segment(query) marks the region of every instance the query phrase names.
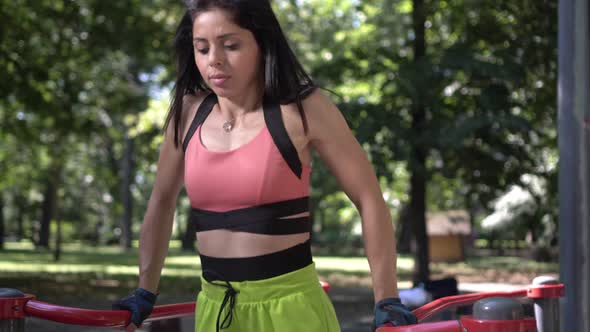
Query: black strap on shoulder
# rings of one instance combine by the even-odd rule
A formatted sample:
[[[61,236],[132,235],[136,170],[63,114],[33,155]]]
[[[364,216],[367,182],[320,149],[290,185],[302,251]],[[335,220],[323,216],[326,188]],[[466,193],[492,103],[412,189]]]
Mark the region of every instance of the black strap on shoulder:
[[[196,130],[205,120],[210,113],[214,106],[217,102],[217,97],[215,94],[211,93],[202,101],[195,115],[185,138],[183,142],[183,150],[185,153],[189,143]]]
[[[304,233],[311,231],[311,222],[309,216],[286,218],[287,217],[309,211],[309,197],[304,197],[246,208],[233,210],[224,212],[218,212],[193,208],[190,215],[190,220],[195,223],[197,232],[221,229],[232,230],[260,234],[279,235]]]
[[[302,172],[302,165],[295,147],[289,137],[284,124],[279,103],[272,103],[265,101],[263,107],[264,115],[266,124],[275,144],[279,150],[282,156],[293,172],[298,178],[301,178]]]
[[[272,103],[265,101],[263,108],[264,115],[266,124],[272,137],[274,142],[282,156],[296,176],[301,179],[302,169],[302,165],[295,147],[289,137],[284,124],[279,103]],[[199,126],[203,123],[212,110],[217,101],[217,96],[211,92],[201,103],[193,119],[183,143],[183,152],[187,149],[189,142]]]

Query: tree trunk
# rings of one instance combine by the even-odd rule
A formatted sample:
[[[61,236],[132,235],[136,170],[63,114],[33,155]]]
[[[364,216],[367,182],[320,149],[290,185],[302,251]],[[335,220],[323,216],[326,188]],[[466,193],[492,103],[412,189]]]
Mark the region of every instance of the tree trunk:
[[[16,197],[15,201],[16,213],[16,217],[15,217],[17,224],[16,239],[17,241],[21,241],[24,236],[24,216],[26,209],[25,203],[26,201],[24,196],[19,192]]]
[[[61,218],[57,217],[56,216],[57,227],[56,231],[55,244],[54,257],[54,261],[59,261],[61,256],[62,233],[62,222]]]
[[[125,134],[125,148],[122,163],[121,195],[123,207],[123,213],[121,217],[121,228],[122,232],[121,237],[121,245],[123,249],[127,250],[131,248],[132,244],[132,236],[133,200],[131,190],[131,186],[133,182],[134,171],[133,158],[133,152],[134,148],[133,143],[133,139],[129,137],[127,131]]]
[[[415,259],[413,281],[415,285],[419,283],[428,281],[430,279],[429,260],[429,247],[428,238],[426,230],[426,181],[424,173],[419,170],[414,170],[411,176],[411,190],[410,213],[412,220],[414,239],[416,243],[415,250]]]
[[[185,251],[195,252],[196,248],[195,247],[195,237],[196,229],[195,225],[190,219],[191,207],[189,206],[187,213],[185,232],[183,233],[182,242],[182,250]]]
[[[398,220],[397,233],[397,253],[408,253],[412,252],[411,248],[411,244],[413,240],[413,234],[412,229],[413,225],[411,216],[410,215],[410,205],[405,204],[400,211]]]
[[[4,204],[3,197],[0,193],[0,250],[4,249],[4,239],[5,235],[4,220]]]
[[[410,213],[413,224],[413,233],[416,244],[414,272],[413,279],[414,283],[424,282],[428,281],[430,276],[429,265],[429,251],[428,238],[426,232],[426,188],[427,184],[426,171],[426,159],[427,149],[421,139],[414,143],[412,148],[410,164],[411,175],[410,182]],[[424,0],[413,0],[413,26],[415,37],[413,48],[414,48],[414,62],[420,62],[425,55],[426,44],[425,43],[425,30],[426,12]],[[426,110],[419,93],[413,101],[412,110],[412,130],[414,134],[418,136],[424,131],[426,119]],[[419,92],[421,87],[416,87]]]
[[[61,174],[61,165],[54,165],[50,171],[46,183],[44,198],[42,204],[42,211],[41,222],[37,246],[47,248],[49,248],[50,230],[51,222],[54,218],[57,207],[57,201],[58,181]]]

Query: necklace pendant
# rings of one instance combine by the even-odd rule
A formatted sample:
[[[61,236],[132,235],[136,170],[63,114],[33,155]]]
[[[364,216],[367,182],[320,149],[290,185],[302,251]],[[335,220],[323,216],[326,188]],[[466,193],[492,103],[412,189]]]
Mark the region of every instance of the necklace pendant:
[[[223,130],[227,133],[231,132],[231,131],[233,128],[233,121],[231,120],[229,121],[224,122],[223,126]]]

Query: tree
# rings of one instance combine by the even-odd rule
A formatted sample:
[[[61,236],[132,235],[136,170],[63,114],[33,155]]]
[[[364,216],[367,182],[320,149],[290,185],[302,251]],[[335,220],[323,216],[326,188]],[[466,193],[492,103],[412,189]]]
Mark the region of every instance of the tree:
[[[392,171],[397,163],[405,164],[410,177],[408,220],[412,223],[418,246],[415,282],[429,279],[424,217],[427,208],[460,207],[475,211],[489,209],[489,203],[509,186],[518,183],[523,173],[551,175],[544,170],[545,158],[555,147],[553,126],[555,94],[554,90],[556,1],[496,2],[474,3],[462,0],[442,1],[382,1],[353,3],[342,1],[318,4],[312,1],[299,4],[290,28],[303,31],[302,35],[311,41],[298,46],[313,74],[336,86],[334,90],[345,95],[339,104],[360,139],[371,154],[371,158],[380,176],[387,177],[390,183],[396,180]],[[451,203],[441,202],[440,197],[426,195],[435,188],[453,198]],[[331,26],[333,18],[337,30],[322,34],[316,27]]]
[[[49,246],[49,225],[58,206],[58,190],[63,170],[72,151],[69,141],[89,140],[93,132],[104,130],[104,114],[108,110],[109,117],[124,120],[124,114],[143,112],[147,104],[149,84],[140,79],[142,74],[154,72],[168,55],[167,46],[160,41],[171,35],[172,26],[165,20],[169,13],[162,10],[170,3],[164,0],[147,2],[135,0],[121,1],[112,4],[101,1],[86,0],[73,3],[62,1],[3,1],[0,15],[3,24],[0,69],[2,76],[11,79],[2,83],[2,97],[10,101],[3,108],[2,127],[13,133],[18,139],[46,151],[44,201],[39,246]],[[120,187],[119,192],[129,198],[128,190]],[[134,173],[129,169],[124,175],[130,177]],[[125,199],[129,206],[131,199]],[[132,218],[127,214],[127,221]]]

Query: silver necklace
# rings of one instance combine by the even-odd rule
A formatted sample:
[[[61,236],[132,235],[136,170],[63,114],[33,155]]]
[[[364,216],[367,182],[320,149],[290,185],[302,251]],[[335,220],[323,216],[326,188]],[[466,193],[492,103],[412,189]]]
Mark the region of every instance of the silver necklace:
[[[223,129],[226,133],[230,133],[233,130],[235,122],[235,118],[232,117],[230,120],[224,122],[222,127]]]
[[[224,122],[222,126],[223,130],[227,133],[230,133],[235,127],[236,119],[238,118],[242,118],[249,112],[245,112],[241,114],[240,114],[236,117],[232,117],[232,118]]]
[[[223,122],[222,129],[223,129],[225,133],[229,133],[235,128],[236,120],[236,119],[240,118],[240,119],[244,117],[247,113],[250,113],[247,111],[240,114],[236,117],[233,117],[232,115],[231,119],[228,120]]]

